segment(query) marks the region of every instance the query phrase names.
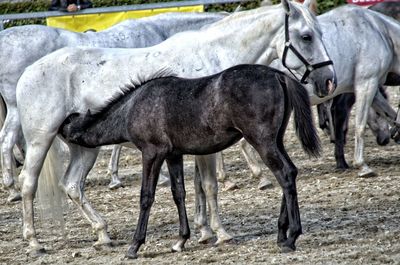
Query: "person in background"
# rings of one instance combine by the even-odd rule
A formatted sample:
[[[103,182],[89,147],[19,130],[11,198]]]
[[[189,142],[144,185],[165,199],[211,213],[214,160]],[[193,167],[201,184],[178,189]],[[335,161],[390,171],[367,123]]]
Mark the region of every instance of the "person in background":
[[[49,11],[58,11],[75,12],[81,10],[81,9],[90,8],[92,7],[92,2],[89,0],[52,0],[51,3],[51,7],[50,5]]]

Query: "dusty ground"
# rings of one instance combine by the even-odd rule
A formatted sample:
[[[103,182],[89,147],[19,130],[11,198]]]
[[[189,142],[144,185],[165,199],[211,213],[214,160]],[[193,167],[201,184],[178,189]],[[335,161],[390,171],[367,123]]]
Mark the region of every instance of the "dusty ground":
[[[28,257],[25,253],[27,243],[22,238],[20,204],[7,204],[5,191],[0,188],[0,264],[206,264],[237,264],[252,263],[275,264],[400,264],[400,147],[392,142],[388,146],[380,147],[375,144],[373,135],[369,131],[366,140],[366,160],[379,174],[377,178],[359,179],[356,170],[352,169],[344,173],[336,172],[332,146],[325,135],[320,133],[324,148],[323,156],[318,159],[310,159],[303,153],[290,125],[286,135],[286,146],[290,156],[299,169],[298,186],[300,209],[304,234],[297,241],[298,250],[294,253],[281,254],[276,244],[277,228],[281,190],[274,181],[275,187],[265,191],[257,190],[258,180],[249,177],[249,171],[237,147],[231,148],[224,153],[229,177],[238,182],[240,189],[232,191],[224,191],[220,188],[219,200],[223,225],[236,238],[228,244],[216,247],[211,243],[203,245],[196,243],[199,236],[191,221],[192,236],[183,253],[171,253],[170,248],[178,234],[178,216],[168,188],[159,187],[150,218],[147,241],[140,250],[138,260],[132,261],[123,258],[137,222],[140,181],[140,154],[134,150],[124,149],[121,161],[121,174],[126,186],[113,192],[107,189],[109,179],[105,172],[111,150],[103,151],[87,181],[86,194],[95,207],[108,222],[110,234],[115,243],[114,248],[98,251],[91,246],[96,240],[87,221],[83,219],[71,202],[65,211],[65,234],[50,228],[51,222],[37,220],[38,237],[48,251],[47,255],[37,258]],[[193,220],[194,204],[193,175],[193,157],[186,157],[187,208],[190,220]],[[353,151],[353,138],[351,133],[347,150],[347,159],[351,162]],[[264,174],[270,174],[266,168]]]

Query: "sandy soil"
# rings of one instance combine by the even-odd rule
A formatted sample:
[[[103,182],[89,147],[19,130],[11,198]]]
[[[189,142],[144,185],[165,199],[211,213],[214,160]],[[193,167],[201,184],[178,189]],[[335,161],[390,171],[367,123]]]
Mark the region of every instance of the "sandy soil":
[[[258,180],[249,177],[249,171],[236,145],[224,152],[229,178],[237,182],[240,188],[233,191],[225,191],[220,187],[219,199],[222,221],[226,228],[235,238],[230,243],[215,247],[212,242],[205,244],[196,243],[199,236],[191,221],[192,235],[183,253],[171,253],[170,249],[178,234],[178,215],[168,187],[158,187],[155,203],[151,211],[146,244],[139,250],[139,260],[132,261],[124,258],[137,222],[140,185],[140,153],[132,149],[123,149],[120,174],[126,187],[113,191],[108,190],[107,165],[111,149],[104,150],[87,180],[86,194],[95,207],[108,222],[108,230],[115,246],[110,249],[95,250],[92,246],[96,239],[87,221],[82,217],[70,201],[65,211],[65,230],[61,232],[53,227],[51,221],[36,219],[39,239],[47,249],[48,254],[34,259],[26,255],[27,242],[22,239],[21,204],[6,204],[7,194],[0,188],[0,264],[207,264],[241,264],[248,263],[279,264],[400,264],[400,163],[399,146],[392,142],[386,147],[377,146],[373,135],[368,131],[366,141],[366,162],[378,172],[378,177],[365,179],[357,177],[357,169],[351,169],[346,172],[336,172],[333,154],[333,147],[326,136],[320,133],[324,149],[323,156],[318,159],[309,159],[301,149],[290,125],[286,135],[286,145],[289,155],[299,169],[298,184],[299,201],[304,234],[297,241],[297,252],[282,255],[276,245],[277,225],[281,194],[281,190],[274,179],[274,188],[263,191],[257,189]],[[189,217],[193,221],[194,203],[193,174],[193,157],[186,157],[186,168],[187,205]],[[353,153],[352,125],[346,150],[348,161],[351,162]],[[273,177],[266,168],[264,174]]]

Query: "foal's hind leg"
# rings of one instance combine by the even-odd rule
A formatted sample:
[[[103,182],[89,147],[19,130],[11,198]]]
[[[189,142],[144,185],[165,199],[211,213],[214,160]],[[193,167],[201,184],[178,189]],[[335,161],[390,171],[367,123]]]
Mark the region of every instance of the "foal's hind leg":
[[[259,153],[263,161],[269,168],[272,171],[283,190],[283,194],[281,206],[281,211],[278,224],[278,243],[281,247],[283,252],[291,251],[295,250],[295,242],[302,231],[299,208],[298,204],[296,183],[297,169],[291,161],[284,148],[281,137],[275,137],[272,135],[263,137],[262,135],[258,136],[253,132],[253,136],[245,137],[255,148]],[[289,233],[287,237],[286,233],[289,226]]]
[[[180,228],[179,232],[180,238],[178,242],[172,247],[172,250],[180,252],[183,250],[185,243],[190,236],[190,231],[187,216],[185,205],[185,199],[186,193],[184,183],[183,160],[182,155],[172,157],[168,157],[166,161],[167,161],[169,171],[170,175],[171,185],[171,189],[173,196],[174,201],[177,207],[179,216],[180,224]]]
[[[13,175],[15,174],[15,163],[13,153],[13,148],[16,143],[19,134],[21,129],[19,124],[19,118],[17,110],[15,107],[9,107],[6,118],[2,129],[0,134],[1,156],[1,166],[3,174],[3,183],[5,187],[9,190],[9,196],[7,200],[10,202],[21,200],[21,196],[18,190],[16,189]]]
[[[71,200],[75,203],[82,214],[90,223],[93,229],[98,234],[98,239],[94,246],[110,245],[111,241],[107,233],[107,224],[99,214],[94,210],[84,193],[85,181],[88,174],[95,162],[98,154],[99,149],[87,148],[73,144],[69,144],[70,154],[70,162],[65,175],[60,184],[62,188]]]

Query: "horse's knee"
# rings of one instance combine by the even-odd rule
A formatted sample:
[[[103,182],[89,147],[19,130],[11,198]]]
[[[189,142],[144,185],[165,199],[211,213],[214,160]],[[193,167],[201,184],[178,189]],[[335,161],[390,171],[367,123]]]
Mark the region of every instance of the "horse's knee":
[[[142,195],[140,201],[140,205],[141,209],[145,210],[149,209],[152,205],[154,201],[154,195],[150,194],[144,194],[146,195]]]
[[[217,182],[215,182],[203,181],[202,185],[203,189],[204,190],[206,194],[213,194],[217,193],[218,189],[218,185]]]
[[[37,183],[35,180],[26,176],[21,176],[20,179],[23,179],[23,184],[21,190],[21,194],[23,198],[33,199],[35,191],[36,191]],[[23,174],[22,172],[21,175]]]

